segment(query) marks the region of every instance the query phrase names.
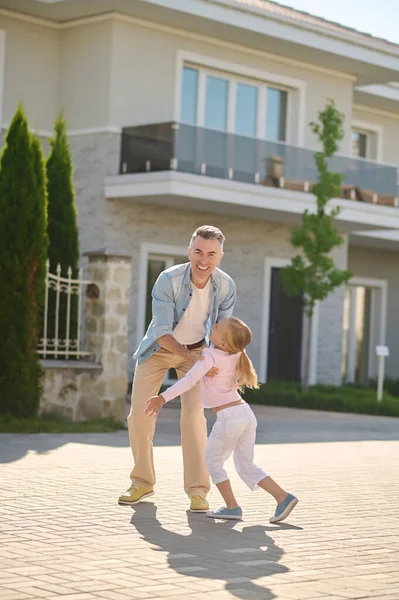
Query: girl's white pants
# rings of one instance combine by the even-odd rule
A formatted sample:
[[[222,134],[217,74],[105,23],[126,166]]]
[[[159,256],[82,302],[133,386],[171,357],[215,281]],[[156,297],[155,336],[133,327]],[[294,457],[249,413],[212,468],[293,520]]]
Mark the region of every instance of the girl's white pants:
[[[214,485],[229,479],[223,465],[232,454],[236,470],[239,476],[250,489],[254,490],[257,484],[266,477],[267,473],[253,463],[257,423],[255,415],[247,403],[222,409],[216,413],[217,417],[208,440],[206,451],[206,465]]]

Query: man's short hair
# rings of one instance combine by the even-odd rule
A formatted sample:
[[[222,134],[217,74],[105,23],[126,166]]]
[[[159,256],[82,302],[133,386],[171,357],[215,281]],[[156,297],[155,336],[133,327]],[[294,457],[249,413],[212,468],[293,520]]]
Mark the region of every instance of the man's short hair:
[[[225,237],[221,231],[221,230],[213,226],[205,225],[197,228],[193,234],[190,241],[190,247],[191,247],[196,238],[200,237],[207,240],[217,239],[219,242],[222,248],[225,240]]]

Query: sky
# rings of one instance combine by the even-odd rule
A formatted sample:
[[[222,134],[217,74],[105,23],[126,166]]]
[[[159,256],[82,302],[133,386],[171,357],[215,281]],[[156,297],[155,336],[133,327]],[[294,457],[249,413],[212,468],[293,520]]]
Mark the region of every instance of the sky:
[[[399,0],[332,0],[328,1],[324,0],[275,0],[279,4],[285,5],[295,9],[304,11],[312,14],[356,29],[369,34],[386,39],[399,45]]]

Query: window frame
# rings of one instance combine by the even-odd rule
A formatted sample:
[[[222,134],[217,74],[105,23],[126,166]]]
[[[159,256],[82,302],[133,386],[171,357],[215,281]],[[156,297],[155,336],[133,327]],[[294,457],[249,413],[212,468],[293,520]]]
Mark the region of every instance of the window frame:
[[[197,115],[201,114],[202,122],[199,126],[198,117],[196,125],[197,126],[205,127],[206,109],[207,95],[207,77],[212,77],[212,78],[221,80],[226,82],[227,86],[226,105],[226,129],[212,128],[213,130],[223,132],[228,131],[230,122],[229,120],[230,116],[229,113],[231,109],[230,103],[231,87],[231,83],[229,77],[213,72],[205,72],[205,77],[200,77],[201,71],[196,67],[189,66],[188,68],[197,68],[198,72],[198,88],[203,84],[206,87],[201,95],[201,100],[204,104],[203,107],[197,104]],[[200,93],[199,89],[198,89],[197,98],[198,98],[197,102],[199,103]],[[187,66],[185,64],[183,68]],[[200,114],[198,111],[200,108]]]
[[[236,134],[235,129],[236,111],[237,85],[240,84],[251,86],[257,89],[256,136],[247,136],[263,140],[284,143],[289,143],[291,106],[292,97],[290,88],[270,82],[265,82],[243,76],[238,76],[231,73],[214,69],[200,65],[185,62],[181,68],[195,69],[198,71],[197,98],[197,127],[205,128],[206,96],[206,85],[208,76],[228,81],[226,130],[216,129],[214,131],[224,131],[228,133]],[[266,138],[267,106],[267,92],[268,88],[277,89],[281,91],[287,92],[286,131],[286,140],[277,140]],[[178,120],[180,123],[181,114]]]
[[[366,288],[371,290],[370,332],[369,336],[368,357],[368,377],[375,377],[377,368],[377,364],[375,352],[375,345],[386,345],[388,298],[388,281],[384,279],[380,279],[357,277],[353,277],[347,284],[346,289],[350,296],[350,310],[348,316],[348,329],[344,330],[344,319],[342,330],[342,350],[343,348],[345,335],[347,335],[347,344],[345,365],[343,361],[341,369],[343,381],[353,383],[355,379],[356,347],[356,320],[358,308],[356,294],[357,288],[361,287]],[[346,377],[344,381],[344,372],[346,368]]]
[[[351,129],[352,137],[351,152],[351,156],[353,156],[353,158],[357,158],[365,160],[368,160],[370,157],[370,147],[371,143],[370,135],[372,135],[370,131],[366,131],[357,127],[352,127]],[[366,154],[365,156],[361,156],[357,154],[353,154],[353,135],[355,133],[359,135],[364,135],[366,138]]]
[[[217,60],[213,58],[178,50],[176,65],[176,84],[175,121],[180,122],[182,98],[182,80],[184,67],[198,69],[197,127],[204,127],[206,92],[206,75],[211,75],[229,80],[227,116],[227,133],[235,134],[236,83],[257,87],[258,91],[257,123],[255,139],[266,140],[267,87],[287,91],[286,139],[280,143],[300,145],[304,146],[305,125],[306,121],[305,112],[305,100],[306,85],[304,81],[235,64]],[[293,112],[293,95],[297,93],[297,128],[294,128],[292,120]]]
[[[265,88],[265,106],[264,110],[265,116],[264,135],[264,139],[268,141],[278,142],[283,143],[287,143],[286,140],[282,141],[283,140],[277,140],[266,137],[267,125],[268,98],[268,89],[276,90],[282,92],[287,92],[286,113],[286,117],[285,130],[286,138],[288,137],[289,121],[289,116],[291,112],[290,106],[292,97],[289,89],[285,89],[282,87],[269,84]]]
[[[351,126],[351,133],[350,156],[359,160],[365,160],[378,163],[383,163],[383,127],[366,121],[356,119],[352,119]],[[367,135],[366,148],[366,157],[358,157],[353,155],[352,146],[352,133],[355,132]],[[372,143],[372,136],[375,136],[375,140],[376,156],[374,157],[370,156],[370,150]]]

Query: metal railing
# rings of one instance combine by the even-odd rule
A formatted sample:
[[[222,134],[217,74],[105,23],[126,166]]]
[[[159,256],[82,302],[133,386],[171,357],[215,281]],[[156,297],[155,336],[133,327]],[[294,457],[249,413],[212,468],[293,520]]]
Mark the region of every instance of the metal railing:
[[[122,137],[120,173],[138,173],[173,170],[242,182],[307,192],[317,180],[318,176],[314,160],[314,151],[282,143],[263,140],[171,122],[145,125],[123,129]],[[341,197],[349,199],[392,206],[398,206],[398,170],[395,166],[385,165],[370,161],[336,155],[330,160],[329,169],[343,174],[343,184],[341,190]]]
[[[83,351],[82,317],[83,303],[84,287],[92,282],[82,278],[83,270],[79,269],[78,278],[72,278],[72,267],[67,268],[67,277],[61,277],[61,265],[57,264],[56,274],[50,273],[50,264],[47,259],[46,266],[45,291],[45,300],[42,331],[37,350],[42,358],[50,357],[56,359],[60,357],[64,359],[74,358],[78,359],[89,354]]]

